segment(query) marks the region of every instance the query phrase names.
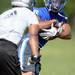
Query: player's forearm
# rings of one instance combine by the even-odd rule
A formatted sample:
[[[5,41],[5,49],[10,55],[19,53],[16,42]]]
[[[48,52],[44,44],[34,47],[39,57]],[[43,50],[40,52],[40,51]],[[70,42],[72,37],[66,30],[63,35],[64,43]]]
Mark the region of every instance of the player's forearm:
[[[29,42],[31,47],[33,57],[34,56],[36,55],[37,57],[39,55],[38,48],[39,48],[38,45],[38,36],[36,35],[31,35],[30,38]]]
[[[31,48],[32,54],[33,56],[37,55],[38,56],[39,55],[39,51],[38,50],[39,46],[37,45],[39,45],[38,42],[38,26],[34,26],[36,25],[32,26],[29,28],[29,34],[30,32],[29,36],[30,35],[29,43]]]
[[[52,24],[53,23],[57,21],[54,19],[51,20],[42,22],[39,23],[39,28],[41,29],[50,27]]]

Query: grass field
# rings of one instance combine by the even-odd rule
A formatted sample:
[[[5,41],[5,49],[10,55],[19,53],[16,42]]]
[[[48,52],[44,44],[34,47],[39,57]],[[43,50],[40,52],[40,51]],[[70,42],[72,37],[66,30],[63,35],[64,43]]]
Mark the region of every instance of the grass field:
[[[72,31],[72,39],[70,40],[66,40],[56,39],[48,42],[48,44],[41,50],[42,58],[41,60],[43,61],[41,61],[42,65],[41,75],[75,75],[75,33],[74,35],[75,31]]]

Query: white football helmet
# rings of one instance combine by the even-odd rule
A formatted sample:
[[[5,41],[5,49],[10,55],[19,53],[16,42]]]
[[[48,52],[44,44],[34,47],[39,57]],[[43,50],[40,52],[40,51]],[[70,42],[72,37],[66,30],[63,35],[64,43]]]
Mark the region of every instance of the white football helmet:
[[[11,0],[11,5],[14,6],[19,6],[31,8],[35,5],[35,0]]]

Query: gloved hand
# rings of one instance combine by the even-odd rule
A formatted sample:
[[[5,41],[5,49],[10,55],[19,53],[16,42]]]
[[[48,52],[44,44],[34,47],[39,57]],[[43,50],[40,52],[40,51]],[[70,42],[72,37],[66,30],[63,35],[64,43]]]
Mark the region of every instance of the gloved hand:
[[[30,57],[28,62],[30,63],[28,64],[35,64],[41,61],[40,60],[41,55],[38,56],[34,55],[36,56],[31,56],[31,59]]]
[[[53,37],[56,36],[57,32],[57,28],[53,26],[55,25],[52,24],[50,29],[42,29],[42,33],[41,31],[40,36],[44,39],[48,40],[48,39]]]

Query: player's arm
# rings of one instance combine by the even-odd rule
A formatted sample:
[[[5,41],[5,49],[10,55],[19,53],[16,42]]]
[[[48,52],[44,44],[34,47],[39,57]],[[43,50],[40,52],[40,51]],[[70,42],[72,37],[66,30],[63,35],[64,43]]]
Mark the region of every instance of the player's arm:
[[[52,24],[52,23],[56,22],[56,19],[51,19],[53,20],[45,21],[41,21],[39,24],[39,29],[42,29],[50,27]]]
[[[56,21],[54,18],[53,20],[42,22],[38,23],[40,24],[35,25],[31,25],[29,28],[30,39],[29,42],[31,47],[32,53],[32,55],[39,55],[38,50],[39,46],[38,45],[38,31],[39,33],[40,29],[47,28],[50,26],[51,26],[52,23]]]
[[[31,53],[32,51],[30,62],[32,63],[36,63],[40,61],[40,57],[39,48],[39,44],[38,35],[39,29],[39,25],[31,25],[29,28],[29,35],[30,39],[29,37],[29,42],[31,49]]]
[[[29,38],[30,37],[29,41],[32,52],[32,55],[35,56],[35,55],[38,56],[39,55],[38,50],[39,46],[38,41],[38,36],[39,26],[37,25],[31,25],[29,28],[29,36],[30,34]]]
[[[36,15],[40,23],[39,24],[39,28],[41,29],[50,27],[52,24],[53,23],[54,23],[58,20],[54,19],[47,21],[48,20],[44,21],[41,21],[40,17]]]
[[[39,53],[38,49],[39,51],[39,46],[38,33],[40,30],[41,29],[46,28],[50,26],[51,26],[52,23],[56,21],[57,20],[49,20],[51,21],[40,22],[39,24],[35,25],[30,25],[29,29],[28,27],[29,33],[29,37],[30,35],[29,42],[31,49],[33,58],[34,56],[39,57]]]

